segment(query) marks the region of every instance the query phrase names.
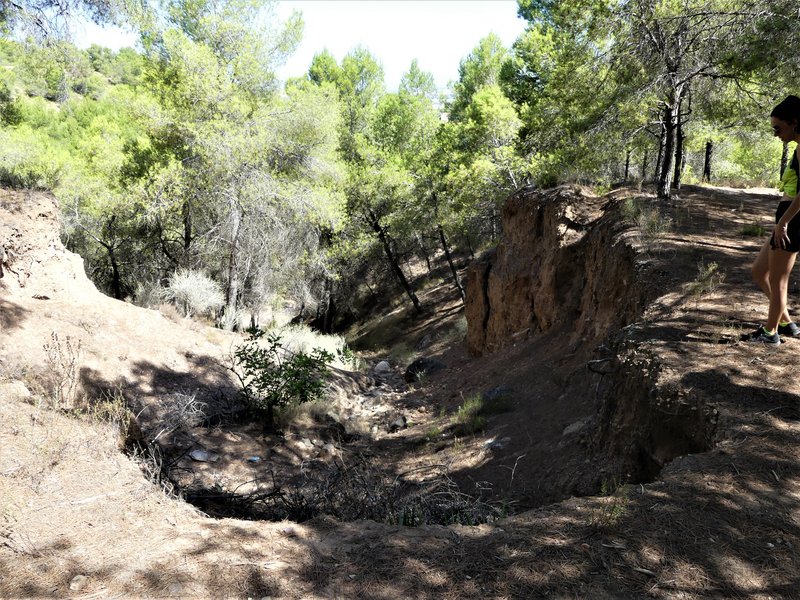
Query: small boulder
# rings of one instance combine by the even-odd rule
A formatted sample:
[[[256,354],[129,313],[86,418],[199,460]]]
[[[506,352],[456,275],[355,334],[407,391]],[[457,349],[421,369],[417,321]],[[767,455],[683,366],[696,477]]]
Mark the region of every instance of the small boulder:
[[[377,374],[385,374],[391,372],[391,367],[388,361],[384,360],[376,364],[373,370]]]
[[[417,381],[424,376],[431,375],[440,370],[444,369],[446,365],[440,361],[432,358],[423,357],[414,361],[409,365],[404,374],[404,378],[406,382],[411,383]]]
[[[401,415],[393,421],[388,425],[387,430],[390,433],[394,433],[399,430],[407,428],[407,418],[403,415]]]
[[[23,382],[15,380],[7,383],[0,383],[0,395],[6,399],[11,400],[28,401],[32,396],[31,392],[28,389]]]
[[[88,581],[88,577],[80,574],[72,578],[70,582],[69,587],[70,591],[79,591],[83,589]]]
[[[196,449],[191,451],[189,455],[192,460],[199,462],[215,462],[219,459],[219,455],[214,454],[202,449]]]

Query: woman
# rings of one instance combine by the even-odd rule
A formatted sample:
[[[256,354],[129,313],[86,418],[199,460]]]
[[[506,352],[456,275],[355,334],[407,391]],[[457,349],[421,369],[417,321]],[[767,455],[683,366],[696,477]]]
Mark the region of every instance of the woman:
[[[781,343],[780,335],[800,337],[800,327],[792,322],[787,310],[787,301],[789,277],[800,247],[800,196],[798,192],[798,176],[800,172],[800,163],[796,147],[789,167],[784,172],[779,187],[783,195],[776,211],[776,224],[771,237],[762,247],[752,267],[752,277],[769,299],[769,310],[766,324],[749,336],[749,341],[776,345]],[[800,98],[791,94],[775,107],[771,114],[771,123],[774,135],[784,142],[800,142]]]

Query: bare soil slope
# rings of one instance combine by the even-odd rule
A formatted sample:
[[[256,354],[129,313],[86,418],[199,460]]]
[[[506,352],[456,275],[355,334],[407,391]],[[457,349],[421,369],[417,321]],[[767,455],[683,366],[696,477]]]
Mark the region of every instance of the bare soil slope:
[[[717,188],[686,188],[664,210],[672,220],[672,230],[655,245],[643,245],[631,229],[629,244],[639,255],[635,285],[648,286],[648,302],[633,323],[588,349],[557,327],[516,338],[495,353],[472,359],[461,344],[438,355],[448,367],[403,392],[387,386],[352,390],[353,402],[369,394],[408,416],[411,426],[397,434],[379,431],[339,450],[345,465],[357,453],[399,473],[445,463],[462,486],[482,481],[518,507],[541,506],[486,525],[406,528],[367,521],[341,523],[323,515],[300,524],[211,519],[145,480],[134,462],[119,452],[113,431],[35,405],[17,380],[44,361],[41,348],[52,330],[106,340],[87,368],[94,379],[128,386],[145,396],[156,394],[161,381],[194,389],[228,384],[196,357],[214,357],[226,344],[204,329],[193,333],[176,323],[156,332],[138,309],[100,297],[82,280],[74,259],[62,251],[53,231],[54,216],[41,218],[48,243],[32,243],[8,265],[0,299],[4,368],[0,396],[0,597],[93,597],[470,598],[800,598],[800,398],[793,375],[800,363],[798,339],[775,349],[739,343],[738,335],[765,316],[765,302],[749,279],[749,265],[763,239],[741,235],[744,224],[768,224],[776,196]],[[503,385],[512,405],[488,418],[485,432],[468,433],[455,426],[454,410],[468,397]],[[28,243],[19,219],[39,223],[41,200],[6,194],[1,202]],[[697,286],[699,262],[716,262],[726,278],[716,288]],[[20,258],[30,256],[28,276],[20,287]],[[2,234],[8,237],[11,218],[4,217]],[[620,485],[628,477],[643,483]]]

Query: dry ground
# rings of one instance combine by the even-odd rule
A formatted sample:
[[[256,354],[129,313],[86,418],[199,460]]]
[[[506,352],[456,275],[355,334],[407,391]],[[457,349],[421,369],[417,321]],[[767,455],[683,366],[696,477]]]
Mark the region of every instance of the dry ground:
[[[743,226],[757,222],[768,226],[776,198],[770,194],[717,188],[685,188],[666,209],[674,229],[642,258],[643,285],[652,285],[654,302],[625,335],[627,349],[658,359],[657,387],[689,400],[655,408],[653,422],[671,422],[675,412],[717,411],[712,449],[676,458],[650,483],[622,485],[602,473],[603,465],[586,437],[565,435],[563,429],[597,413],[605,375],[589,373],[585,363],[595,349],[565,347],[560,331],[526,340],[495,355],[472,360],[458,344],[437,354],[449,367],[401,393],[387,390],[378,401],[408,415],[412,426],[397,434],[378,431],[341,451],[345,459],[355,451],[396,472],[444,463],[462,484],[485,481],[518,509],[537,507],[486,525],[406,528],[367,521],[340,523],[322,516],[300,524],[211,519],[145,479],[134,460],[121,453],[114,428],[47,410],[7,376],[0,395],[0,597],[138,597],[413,598],[800,598],[800,397],[793,375],[800,363],[800,341],[790,340],[779,348],[754,347],[737,341],[739,333],[765,318],[765,302],[749,279],[749,265],[763,239],[742,235]],[[455,409],[468,397],[502,384],[511,390],[512,410],[489,417],[486,431],[468,435],[453,428]],[[44,336],[53,323],[36,324],[35,301],[6,295],[1,299],[3,335],[24,323],[30,336]],[[699,261],[717,263],[726,277],[720,285],[695,292]],[[416,347],[435,325],[409,319],[406,346]],[[126,377],[149,381],[142,393],[154,392],[153,378],[116,357]],[[458,319],[458,310],[451,297],[429,319]],[[448,296],[446,284],[430,291],[429,299]],[[654,448],[665,432],[653,427]],[[180,372],[189,377],[194,371],[180,364]],[[573,492],[597,494],[569,498]]]

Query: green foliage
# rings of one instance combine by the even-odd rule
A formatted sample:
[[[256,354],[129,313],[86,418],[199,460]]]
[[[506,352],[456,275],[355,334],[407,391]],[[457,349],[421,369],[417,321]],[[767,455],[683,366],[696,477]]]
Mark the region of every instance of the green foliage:
[[[264,332],[257,329],[235,352],[234,372],[240,381],[243,399],[250,408],[266,416],[266,427],[272,428],[275,407],[304,403],[321,398],[324,388],[323,377],[327,369],[327,364],[335,357],[327,351],[315,349],[309,353],[301,352],[288,352],[282,347],[280,335],[270,334],[266,336],[266,345],[261,344]]]
[[[482,414],[483,404],[480,396],[474,396],[467,399],[458,409],[455,416],[456,423],[460,428],[462,434],[471,434],[483,430],[486,425],[486,417]]]
[[[701,296],[716,291],[725,279],[725,272],[720,269],[718,263],[713,261],[707,264],[701,260],[698,264],[698,273],[694,281],[690,282],[687,286],[687,292],[697,301]]]
[[[49,144],[46,136],[24,123],[13,129],[0,129],[0,147],[3,151],[0,155],[0,183],[16,188],[33,189],[54,189],[62,179],[63,170],[69,159],[66,152]]]
[[[761,237],[765,235],[767,231],[765,227],[759,223],[754,221],[743,226],[740,233],[744,236],[755,237]]]

